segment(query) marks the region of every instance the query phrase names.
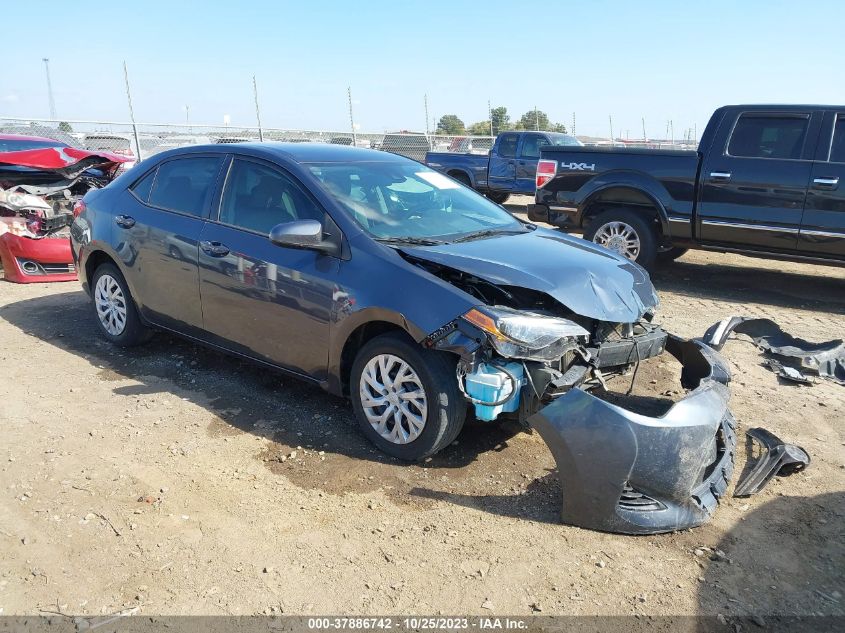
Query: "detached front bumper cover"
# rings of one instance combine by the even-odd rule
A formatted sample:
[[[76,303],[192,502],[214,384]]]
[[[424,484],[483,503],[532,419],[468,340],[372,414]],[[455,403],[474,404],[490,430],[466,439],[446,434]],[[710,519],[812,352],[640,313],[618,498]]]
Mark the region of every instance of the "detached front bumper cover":
[[[665,349],[683,364],[681,383],[691,392],[660,418],[644,416],[604,401],[580,389],[572,389],[533,415],[528,421],[539,433],[550,449],[557,464],[563,499],[561,515],[563,522],[590,529],[631,534],[647,534],[680,530],[700,525],[709,519],[727,489],[732,473],[736,438],[735,421],[728,408],[730,372],[721,357],[706,344],[670,336]]]

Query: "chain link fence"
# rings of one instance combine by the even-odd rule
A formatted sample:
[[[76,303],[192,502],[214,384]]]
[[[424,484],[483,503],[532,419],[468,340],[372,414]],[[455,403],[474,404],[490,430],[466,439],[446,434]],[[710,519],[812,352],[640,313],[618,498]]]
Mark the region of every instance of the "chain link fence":
[[[66,121],[35,119],[0,118],[0,134],[13,134],[51,138],[75,147],[112,152],[143,160],[163,151],[179,147],[206,144],[249,142],[313,142],[362,147],[392,152],[422,162],[429,151],[448,151],[466,153],[487,154],[493,145],[493,138],[485,136],[455,136],[405,132],[389,133],[359,133],[332,131],[290,130],[271,128],[177,124],[155,124],[100,121]]]

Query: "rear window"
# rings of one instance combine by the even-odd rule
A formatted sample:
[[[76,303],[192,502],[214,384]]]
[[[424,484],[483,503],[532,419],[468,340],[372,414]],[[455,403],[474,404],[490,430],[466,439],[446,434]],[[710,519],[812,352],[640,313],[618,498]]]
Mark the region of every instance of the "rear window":
[[[498,150],[498,154],[503,157],[515,157],[517,152],[517,148],[519,137],[517,134],[503,134],[500,139]]]
[[[834,132],[829,159],[832,162],[840,162],[845,163],[845,116],[839,114],[835,125]]]
[[[196,216],[202,215],[205,204],[217,175],[221,159],[217,157],[193,157],[167,161],[159,166],[153,187],[149,197],[149,203],[156,207]]]
[[[801,116],[781,116],[745,114],[739,118],[731,136],[728,148],[728,154],[737,157],[780,159],[800,159],[804,143],[809,117]]]
[[[0,139],[0,152],[8,152],[23,151],[42,148],[59,147],[67,147],[66,144],[58,141],[48,140],[40,141],[42,140]]]

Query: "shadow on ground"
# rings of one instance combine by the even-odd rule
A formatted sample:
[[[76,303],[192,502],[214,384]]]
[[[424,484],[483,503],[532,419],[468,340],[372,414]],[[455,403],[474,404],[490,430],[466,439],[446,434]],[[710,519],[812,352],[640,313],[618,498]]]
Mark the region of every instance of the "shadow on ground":
[[[799,631],[841,631],[845,621],[845,492],[807,497],[777,497],[748,514],[729,532],[720,539],[716,548],[725,554],[711,556],[699,589],[699,614],[724,614],[732,631],[734,624],[741,624],[744,630]],[[702,535],[694,537],[700,544]]]
[[[518,425],[468,422],[456,443],[424,463],[411,465],[389,457],[377,450],[359,433],[349,402],[323,392],[320,388],[239,358],[235,358],[173,336],[159,333],[146,345],[128,349],[114,347],[100,336],[86,296],[80,290],[48,295],[7,305],[0,310],[0,317],[32,336],[85,359],[99,368],[99,379],[119,383],[131,380],[136,384],[114,384],[113,394],[127,399],[166,391],[203,407],[215,415],[207,430],[213,436],[247,433],[273,440],[256,455],[271,473],[284,476],[302,488],[323,490],[333,494],[382,490],[395,502],[431,504],[431,500],[408,493],[421,485],[436,494],[463,494],[482,497],[505,490],[510,492],[489,508],[506,516],[532,516],[531,493],[524,492],[553,460],[539,437],[522,434]],[[547,518],[556,520],[554,511]]]

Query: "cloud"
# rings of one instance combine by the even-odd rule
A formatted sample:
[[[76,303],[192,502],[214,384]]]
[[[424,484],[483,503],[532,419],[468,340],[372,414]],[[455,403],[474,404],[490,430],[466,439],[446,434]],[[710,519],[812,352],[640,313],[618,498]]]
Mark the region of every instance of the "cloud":
[[[7,103],[14,103],[19,101],[19,95],[15,94],[9,94],[0,96],[0,102]]]

